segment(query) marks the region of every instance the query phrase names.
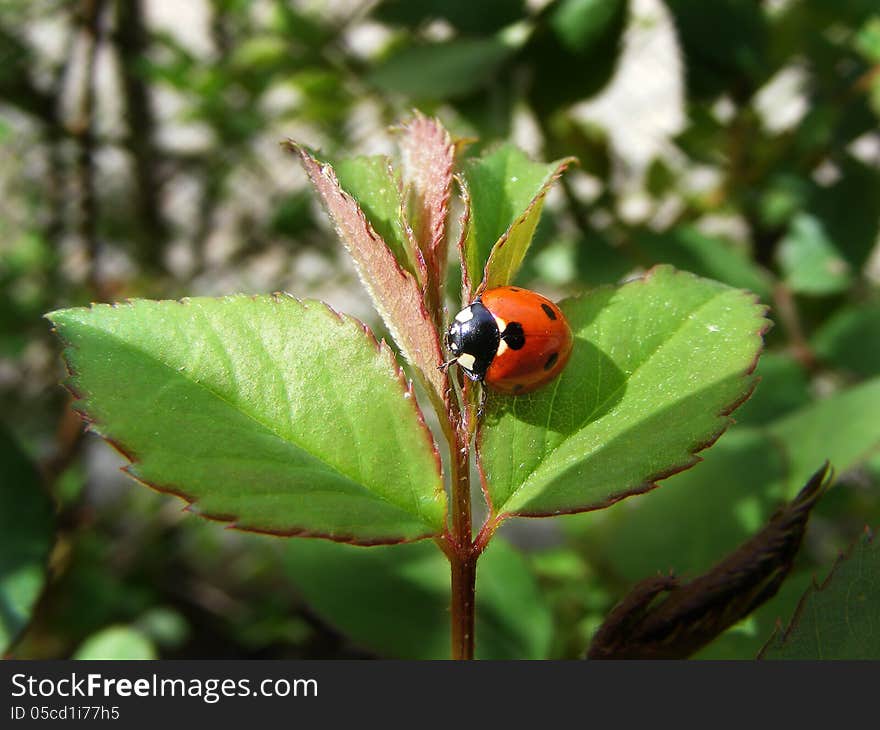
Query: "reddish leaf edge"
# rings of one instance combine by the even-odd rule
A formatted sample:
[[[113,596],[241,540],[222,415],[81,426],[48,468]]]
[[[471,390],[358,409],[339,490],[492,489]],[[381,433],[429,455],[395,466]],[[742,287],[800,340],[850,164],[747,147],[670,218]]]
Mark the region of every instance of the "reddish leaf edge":
[[[851,559],[857,547],[862,543],[869,545],[873,543],[880,527],[872,529],[866,524],[862,534],[837,556],[826,578],[820,582],[813,576],[811,584],[802,595],[788,624],[783,631],[781,620],[777,620],[776,628],[758,653],[756,659],[764,660],[768,651],[787,642],[791,633],[796,629],[799,624],[808,599],[814,595],[823,592],[828,588],[841,566],[846,562]]]
[[[716,414],[716,418],[723,419],[719,428],[702,441],[689,448],[688,459],[647,477],[640,485],[611,495],[603,500],[564,510],[548,512],[504,512],[496,515],[489,491],[481,456],[482,423],[477,436],[476,461],[480,482],[480,487],[489,510],[489,516],[477,536],[477,542],[484,546],[504,520],[514,517],[542,518],[583,513],[605,509],[629,497],[644,494],[661,486],[659,482],[689,469],[705,459],[698,454],[714,445],[717,441],[736,421],[730,415],[751,397],[761,378],[755,375],[744,392]],[[761,340],[752,361],[738,377],[747,378],[753,375],[764,349],[763,337],[774,325],[767,317],[770,307],[762,304],[759,296],[749,290],[740,288],[728,287],[731,291],[738,291],[756,305],[763,324],[751,335]],[[591,295],[602,290],[621,289],[626,286],[648,282],[660,270],[669,270],[677,274],[684,274],[698,278],[703,278],[689,272],[682,271],[665,264],[659,264],[652,267],[640,277],[626,282],[621,285],[606,285],[598,287],[587,294]],[[582,294],[572,298],[577,299],[586,296]]]
[[[444,370],[437,384],[433,379],[440,370],[444,359],[439,330],[425,303],[424,292],[416,277],[403,267],[382,237],[376,232],[355,198],[341,187],[332,166],[313,155],[308,147],[288,138],[280,143],[283,149],[297,157],[304,166],[307,177],[311,177],[308,171],[308,159],[312,160],[320,166],[329,168],[332,174],[332,180],[337,191],[344,199],[353,201],[369,236],[383,246],[387,250],[396,272],[403,280],[412,279],[420,295],[419,314],[422,320],[431,325],[432,344],[436,346],[434,353],[436,361],[426,365],[430,372],[422,368],[409,353],[407,345],[396,334],[400,334],[400,327],[383,308],[374,293],[372,286],[361,273],[359,263],[352,257],[361,283],[369,295],[374,309],[385,323],[393,339],[397,340],[403,356],[412,366],[436,411],[442,427],[446,430],[449,422],[451,411],[450,400],[451,384]],[[322,199],[321,204],[332,224],[338,239],[349,254],[348,246],[333,216]],[[405,227],[409,230],[408,222]]]
[[[104,425],[89,413],[86,405],[72,405],[71,409],[82,418],[85,430],[99,436],[130,463],[119,468],[131,479],[159,493],[178,497],[187,503],[182,509],[203,519],[224,524],[227,529],[279,537],[303,537],[324,539],[335,542],[365,547],[404,544],[443,536],[448,518],[448,499],[444,499],[443,531],[430,532],[410,538],[379,538],[367,540],[352,534],[332,534],[295,527],[284,530],[264,529],[239,522],[237,515],[225,513],[210,513],[197,510],[199,498],[189,494],[176,485],[153,482],[143,479],[133,471],[141,461],[135,452],[120,441],[104,431]],[[386,358],[403,390],[402,395],[414,408],[423,435],[428,442],[443,484],[442,463],[438,448],[416,399],[412,381],[407,378],[392,349],[383,339],[378,339],[369,326],[352,316],[338,311],[326,303],[318,300],[304,300],[285,292],[276,292],[271,295],[272,300],[290,299],[305,307],[312,303],[321,306],[340,321],[358,327],[373,345],[380,356]],[[87,405],[89,400],[86,394],[78,389],[74,382],[79,376],[68,357],[68,351],[78,349],[52,325],[51,330],[63,344],[62,357],[68,376],[60,383],[75,400]],[[175,300],[147,300],[132,298],[112,303],[93,303],[88,306],[90,310],[100,307],[118,308],[135,305],[140,301],[161,301],[189,305],[191,297]],[[263,295],[229,295],[220,298],[249,298],[255,300]],[[43,316],[51,322],[51,312]]]

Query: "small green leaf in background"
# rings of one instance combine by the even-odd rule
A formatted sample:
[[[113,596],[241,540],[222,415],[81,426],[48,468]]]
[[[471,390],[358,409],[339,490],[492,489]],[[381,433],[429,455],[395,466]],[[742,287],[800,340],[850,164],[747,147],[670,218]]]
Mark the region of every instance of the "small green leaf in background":
[[[484,269],[491,253],[496,260],[491,267],[496,273],[490,275],[490,286],[509,283],[521,263],[539,220],[544,198],[549,187],[571,162],[571,158],[548,163],[534,163],[518,148],[510,144],[506,144],[466,165],[463,176],[467,187],[471,206],[469,223],[464,244],[464,256],[472,290],[483,280]],[[505,243],[494,249],[503,239]]]
[[[780,244],[778,255],[785,282],[793,292],[811,295],[827,295],[844,291],[850,284],[850,266],[837,250],[825,231],[820,221],[809,214],[799,214],[792,222],[789,232]]]
[[[837,472],[841,473],[861,463],[880,450],[880,395],[880,376],[864,383],[841,391],[825,399],[810,404],[773,423],[768,427],[771,438],[786,450],[788,471],[784,496],[789,498],[811,474],[817,461],[828,460]]]
[[[381,90],[395,93],[414,99],[434,98],[445,99],[464,96],[488,84],[506,61],[515,52],[515,46],[505,41],[502,36],[480,38],[462,38],[449,41],[408,47],[395,52],[379,63],[367,78]]]
[[[815,585],[806,592],[785,632],[778,632],[761,652],[760,659],[876,659],[880,652],[880,543],[867,534],[854,547],[850,554],[841,558],[821,585]]]
[[[863,376],[880,375],[880,304],[871,304],[840,309],[815,334],[812,339],[812,345],[816,354],[830,365]]]
[[[602,508],[626,496],[650,490],[656,481],[692,466],[698,460],[694,453],[713,443],[731,422],[728,414],[747,397],[756,382],[752,373],[762,346],[762,333],[769,325],[752,294],[664,266],[655,268],[643,279],[616,288],[606,287],[561,304],[576,337],[570,363],[558,378],[537,392],[512,398],[490,395],[479,443],[481,465],[494,514],[540,516]]]
[[[548,6],[546,22],[539,25],[525,52],[534,72],[529,95],[537,115],[549,118],[556,110],[594,95],[612,78],[620,53],[624,31],[629,17],[629,0],[561,0]]]
[[[130,304],[61,310],[48,315],[66,346],[65,357],[72,376],[68,384],[94,429],[130,458],[129,474],[159,490],[183,497],[201,514],[234,523],[238,528],[282,534],[315,534],[358,543],[398,542],[437,534],[444,529],[445,500],[435,446],[389,349],[376,343],[357,320],[341,317],[321,303],[283,296],[196,298],[179,302],[136,300]]]
[[[668,232],[660,233],[646,229],[637,232],[633,242],[642,262],[647,266],[665,263],[696,274],[718,280],[731,286],[747,289],[756,293],[765,302],[771,301],[771,276],[750,259],[747,253],[730,242],[719,237],[706,235],[692,226],[680,226]]]
[[[812,399],[809,387],[809,379],[803,366],[789,354],[771,351],[763,353],[755,372],[760,380],[754,394],[737,412],[736,420],[738,424],[749,425],[760,425],[769,423],[809,403]]]
[[[30,620],[34,607],[46,581],[49,554],[54,538],[54,509],[35,467],[6,430],[0,425],[0,654],[7,649]]]
[[[335,161],[334,166],[341,188],[354,197],[375,230],[389,246],[399,264],[415,276],[420,276],[412,239],[403,216],[403,203],[399,177],[392,168],[390,159],[385,156],[377,155],[348,158]]]
[[[354,642],[384,657],[404,659],[445,659],[450,653],[449,618],[450,589],[448,560],[433,544],[423,543],[365,549],[319,541],[290,541],[284,548],[285,564],[310,607]],[[477,657],[485,659],[546,659],[550,644],[552,628],[550,612],[523,557],[500,538],[495,538],[479,562],[476,621]]]
[[[151,660],[157,658],[156,650],[150,639],[137,629],[128,626],[120,625],[104,629],[86,639],[73,656],[74,660]]]

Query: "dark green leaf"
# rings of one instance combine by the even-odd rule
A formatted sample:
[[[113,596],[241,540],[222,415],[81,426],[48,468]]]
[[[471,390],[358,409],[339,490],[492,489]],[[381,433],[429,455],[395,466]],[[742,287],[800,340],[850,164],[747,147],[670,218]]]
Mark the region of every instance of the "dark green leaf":
[[[759,658],[772,659],[880,659],[880,635],[877,630],[880,619],[880,543],[868,533],[856,545],[848,555],[840,559],[824,582],[809,589],[803,597],[790,624],[784,633],[777,633],[762,651]]]
[[[539,114],[549,116],[553,111],[595,94],[610,80],[617,62],[629,6],[627,0],[561,0],[548,12],[546,24],[539,26],[523,53],[533,69],[530,97]]]
[[[479,33],[492,32],[521,18],[525,13],[525,0],[486,0],[476,3],[471,0],[444,0],[440,2],[433,0],[383,0],[373,12],[373,17],[385,23],[415,26],[441,18],[465,33]]]
[[[4,652],[30,620],[33,609],[46,581],[49,555],[54,535],[54,510],[36,469],[11,436],[0,425],[0,652]]]
[[[817,355],[825,361],[835,367],[864,376],[880,375],[880,304],[871,304],[860,307],[851,307],[840,310],[813,336],[812,345]]]
[[[369,74],[368,79],[383,91],[398,93],[411,99],[445,99],[463,96],[488,84],[515,50],[514,46],[497,37],[475,39],[465,38],[426,45],[409,46],[396,52],[385,59]]]

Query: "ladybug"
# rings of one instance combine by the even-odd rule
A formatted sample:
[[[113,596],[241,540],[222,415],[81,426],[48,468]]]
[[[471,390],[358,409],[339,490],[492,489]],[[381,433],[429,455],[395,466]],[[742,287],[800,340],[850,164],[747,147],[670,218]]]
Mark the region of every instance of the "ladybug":
[[[496,391],[514,395],[533,391],[556,377],[566,365],[571,352],[573,340],[571,330],[561,310],[552,302],[536,292],[515,287],[505,286],[488,290],[457,314],[446,332],[446,345],[453,357],[446,365],[457,363],[471,380],[483,382]]]

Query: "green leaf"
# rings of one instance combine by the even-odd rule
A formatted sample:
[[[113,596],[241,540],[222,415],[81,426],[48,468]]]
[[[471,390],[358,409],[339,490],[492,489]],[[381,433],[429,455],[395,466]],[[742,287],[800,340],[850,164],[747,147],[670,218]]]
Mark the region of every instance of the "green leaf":
[[[667,263],[681,269],[718,280],[735,287],[748,289],[759,295],[765,302],[771,300],[771,276],[755,264],[745,252],[719,237],[709,236],[690,226],[681,226],[664,233],[658,233],[647,229],[636,232],[634,242],[646,265],[655,265],[659,263]]]
[[[106,628],[86,639],[73,656],[74,660],[152,660],[157,658],[156,649],[150,640],[139,630],[126,626],[119,625]]]
[[[552,184],[573,160],[568,158],[550,163],[534,163],[515,145],[507,144],[467,164],[463,175],[470,203],[470,218],[464,242],[464,258],[472,292],[485,276],[490,287],[510,282],[521,264],[535,231],[546,194]]]
[[[880,304],[875,303],[858,307],[851,307],[840,310],[817,331],[812,339],[812,345],[817,355],[833,366],[864,376],[880,375]]]
[[[7,649],[30,620],[33,609],[46,581],[49,553],[54,539],[54,510],[36,469],[11,436],[0,425],[0,654]]]
[[[653,489],[656,481],[688,468],[698,461],[694,453],[712,444],[730,423],[729,413],[748,396],[756,381],[751,374],[762,345],[761,334],[768,324],[751,294],[666,267],[657,267],[643,279],[615,288],[603,288],[561,304],[576,337],[570,363],[557,379],[534,393],[516,397],[490,395],[478,443],[484,484],[496,515],[542,516],[603,508],[621,498]]]
[[[410,46],[396,52],[377,65],[367,78],[381,90],[400,94],[411,99],[446,99],[464,96],[488,84],[515,50],[515,46],[500,37],[463,38],[426,45]]]
[[[384,155],[347,158],[335,161],[334,166],[340,186],[357,201],[372,226],[390,248],[399,264],[413,275],[419,277],[423,275],[419,268],[415,254],[413,240],[404,220],[400,178],[392,169],[390,159]]]
[[[808,214],[803,213],[795,217],[785,238],[780,242],[778,253],[780,267],[784,275],[785,283],[796,293],[812,295],[826,295],[838,293],[847,289],[850,282],[850,266],[837,250],[819,220]]]
[[[371,544],[417,539],[443,531],[445,503],[437,453],[414,399],[387,347],[379,345],[358,321],[338,315],[321,303],[279,295],[259,297],[194,298],[179,302],[135,300],[131,304],[62,310],[48,315],[66,345],[65,358],[72,375],[68,384],[92,429],[112,443],[133,462],[126,470],[135,478],[161,491],[184,497],[201,515],[229,522],[238,528],[284,535],[321,535],[337,540]]]
[[[838,474],[859,464],[880,450],[880,420],[876,417],[880,409],[880,376],[800,409],[769,426],[769,434],[786,450],[789,467],[786,496],[790,496],[810,476],[817,463],[827,459]]]
[[[433,545],[425,543],[376,548],[370,550],[320,541],[294,541],[285,546],[285,564],[312,609],[356,643],[383,657],[406,659],[444,659],[450,657],[450,635],[449,624],[450,584],[448,559]],[[478,563],[476,625],[476,652],[479,659],[545,659],[549,650],[552,627],[549,610],[522,556],[501,539],[495,538]]]
[[[761,653],[760,659],[880,659],[880,634],[877,629],[880,618],[880,544],[867,533],[846,557],[840,559],[822,585],[814,585],[803,597],[790,624],[783,634],[773,636]]]

